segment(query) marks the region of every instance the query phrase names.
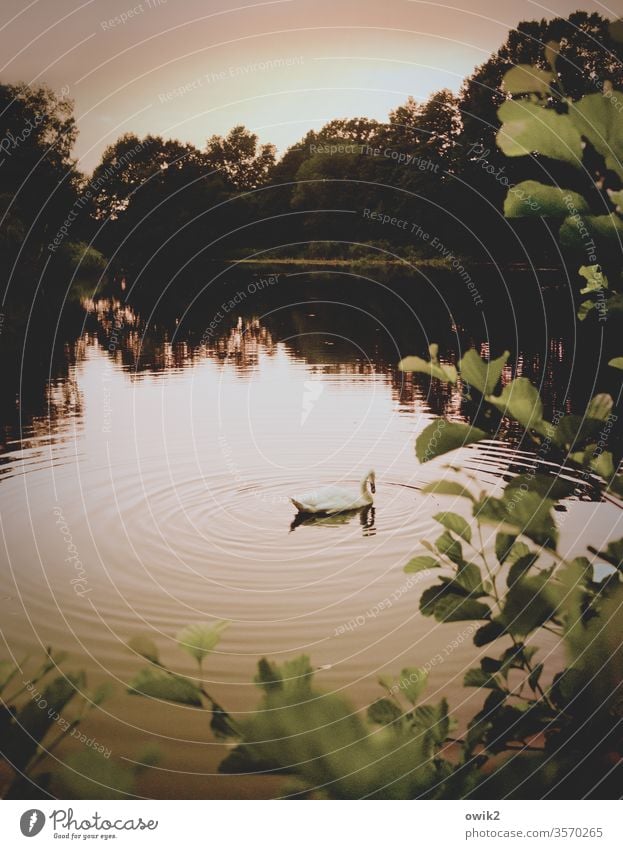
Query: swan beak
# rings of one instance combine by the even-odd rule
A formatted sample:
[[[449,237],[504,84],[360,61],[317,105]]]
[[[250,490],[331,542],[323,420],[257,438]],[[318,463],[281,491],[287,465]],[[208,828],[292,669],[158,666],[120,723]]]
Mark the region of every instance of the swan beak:
[[[370,487],[372,495],[376,493],[376,487],[374,482],[371,482]]]

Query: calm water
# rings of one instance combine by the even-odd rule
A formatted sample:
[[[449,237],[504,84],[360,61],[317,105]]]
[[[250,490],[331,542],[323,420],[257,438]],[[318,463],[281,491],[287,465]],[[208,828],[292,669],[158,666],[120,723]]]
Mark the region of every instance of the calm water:
[[[398,373],[394,363],[407,352],[424,353],[426,341],[441,341],[443,354],[452,360],[472,343],[484,354],[501,352],[498,336],[510,338],[516,370],[540,381],[548,408],[574,409],[596,374],[575,373],[576,342],[562,344],[564,292],[552,312],[547,304],[504,312],[505,295],[486,312],[465,308],[466,322],[458,324],[450,296],[414,292],[412,280],[399,295],[357,280],[280,275],[274,282],[241,270],[215,294],[178,293],[165,301],[128,291],[87,301],[77,330],[58,340],[57,351],[22,411],[6,410],[6,439],[0,458],[0,499],[3,541],[0,617],[8,651],[18,653],[47,645],[70,651],[76,666],[87,666],[91,681],[113,680],[118,694],[88,726],[113,749],[113,756],[132,758],[146,738],[159,741],[165,753],[160,768],[149,772],[140,789],[146,795],[271,795],[273,785],[212,776],[224,749],[211,742],[205,717],[184,707],[154,705],[123,695],[126,683],[141,664],[124,644],[136,632],[150,632],[170,665],[191,673],[191,661],[174,647],[174,634],[189,622],[228,619],[232,623],[207,667],[208,687],[233,711],[251,710],[258,697],[251,680],[259,656],[278,658],[310,653],[326,686],[342,690],[360,707],[377,696],[377,675],[445,656],[432,670],[430,693],[453,693],[459,714],[467,709],[460,683],[473,647],[444,654],[445,647],[469,628],[469,622],[441,626],[418,615],[417,600],[426,580],[410,581],[401,568],[435,526],[431,516],[450,502],[421,494],[423,484],[440,476],[443,460],[421,466],[414,457],[414,437],[441,412],[461,420],[467,410],[459,390]],[[323,483],[357,484],[369,467],[377,471],[377,493],[374,511],[293,526],[294,511],[287,496]],[[513,431],[500,431],[500,439],[460,452],[487,489],[534,462],[529,452],[518,449]],[[562,516],[565,546],[576,549],[619,521],[615,509],[601,504],[598,517],[590,490],[580,488]]]

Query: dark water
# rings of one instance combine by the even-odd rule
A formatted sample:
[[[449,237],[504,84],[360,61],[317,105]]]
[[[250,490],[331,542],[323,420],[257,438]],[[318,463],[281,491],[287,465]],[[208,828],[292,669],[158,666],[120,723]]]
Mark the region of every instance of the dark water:
[[[35,324],[27,337],[20,406],[12,402],[20,381],[4,390],[4,442],[0,456],[0,501],[3,537],[0,612],[7,649],[17,653],[46,645],[65,650],[96,679],[112,679],[119,695],[91,722],[99,737],[112,741],[115,757],[132,757],[140,740],[156,737],[165,751],[164,766],[145,779],[145,795],[245,795],[245,783],[212,776],[223,749],[211,743],[205,718],[183,707],[150,705],[121,694],[140,663],[124,645],[131,634],[150,631],[169,663],[186,673],[193,667],[175,646],[174,635],[189,622],[225,619],[232,622],[207,668],[209,685],[233,711],[251,710],[258,696],[251,682],[256,659],[265,654],[277,659],[305,651],[321,666],[324,684],[346,692],[359,706],[375,697],[378,674],[426,662],[459,636],[468,623],[441,626],[421,617],[416,606],[423,583],[408,581],[402,567],[434,529],[432,515],[449,501],[421,494],[422,485],[444,474],[444,458],[422,466],[414,458],[414,438],[438,414],[462,420],[468,411],[460,389],[397,371],[396,362],[407,353],[424,354],[430,341],[439,342],[441,359],[455,361],[472,344],[484,355],[498,355],[507,346],[514,353],[503,380],[522,374],[540,384],[547,411],[580,409],[599,375],[597,358],[588,369],[584,352],[600,346],[599,328],[575,330],[572,299],[564,285],[545,290],[529,275],[513,275],[511,290],[490,270],[479,281],[484,305],[478,306],[461,282],[440,271],[402,279],[345,270],[252,269],[241,265],[201,284],[171,283],[165,294],[145,280],[66,307],[53,329]],[[294,512],[287,496],[323,483],[355,486],[370,467],[377,471],[377,492],[374,511],[292,526]],[[496,438],[453,456],[476,474],[483,488],[494,490],[508,474],[534,465],[534,456],[517,442],[518,434],[502,423]],[[597,523],[613,528],[612,508],[592,503],[595,493],[580,484],[564,515],[563,542],[570,548],[583,547],[587,525],[593,541]],[[464,698],[459,682],[471,650],[466,642],[431,673],[431,689]]]

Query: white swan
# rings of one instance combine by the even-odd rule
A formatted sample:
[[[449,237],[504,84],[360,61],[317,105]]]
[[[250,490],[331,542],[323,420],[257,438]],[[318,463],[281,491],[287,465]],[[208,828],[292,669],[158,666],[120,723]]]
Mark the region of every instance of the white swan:
[[[295,507],[302,513],[309,514],[316,514],[320,513],[329,515],[352,510],[356,510],[373,504],[373,495],[376,491],[375,482],[375,473],[372,469],[362,480],[359,493],[350,489],[337,486],[328,486],[309,491],[290,498]],[[370,482],[370,491],[368,491],[368,482]]]

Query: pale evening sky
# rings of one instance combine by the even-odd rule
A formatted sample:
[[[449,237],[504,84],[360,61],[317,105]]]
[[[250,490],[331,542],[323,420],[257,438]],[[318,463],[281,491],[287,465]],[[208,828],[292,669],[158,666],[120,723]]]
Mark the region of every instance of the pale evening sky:
[[[238,122],[257,132],[262,141],[273,141],[281,151],[301,138],[309,128],[318,128],[333,117],[367,116],[382,119],[409,95],[421,100],[442,86],[457,91],[463,78],[503,42],[509,30],[521,20],[565,15],[579,8],[613,19],[623,15],[622,0],[604,3],[561,0],[455,0],[443,4],[418,0],[268,0],[246,3],[242,0],[77,0],[3,0],[0,16],[0,82],[46,83],[74,98],[80,131],[76,152],[83,170],[91,171],[105,147],[124,132],[157,133],[203,146],[211,133],[225,133]]]

